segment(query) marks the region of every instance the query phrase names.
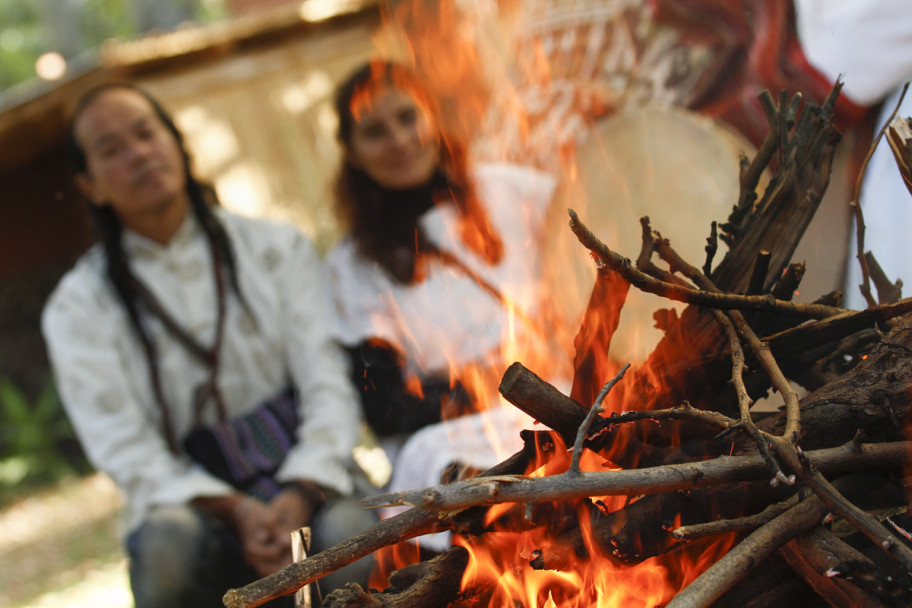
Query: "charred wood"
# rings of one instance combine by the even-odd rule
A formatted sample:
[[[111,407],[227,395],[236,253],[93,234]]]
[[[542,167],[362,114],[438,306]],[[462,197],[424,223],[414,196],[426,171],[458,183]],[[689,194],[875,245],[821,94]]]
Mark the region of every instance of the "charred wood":
[[[903,436],[903,427],[909,423],[912,405],[909,400],[909,392],[912,385],[912,314],[899,320],[895,328],[888,333],[854,369],[802,399],[801,404],[803,423],[798,442],[806,449],[814,449],[850,440],[860,431],[864,432],[868,441],[886,441]],[[774,433],[785,427],[782,415],[761,421],[759,427]]]
[[[567,396],[526,368],[520,363],[516,362],[511,365],[504,374],[500,384],[499,391],[509,402],[541,423],[559,433],[564,441],[564,445],[572,445],[579,427],[586,417],[588,410],[575,400]]]
[[[829,604],[812,589],[804,580],[797,576],[778,551],[759,561],[750,575],[738,581],[713,603],[713,608],[768,608],[772,606],[799,606],[803,608],[831,608]]]
[[[468,561],[468,553],[463,547],[455,547],[429,560],[409,565],[396,571],[390,575],[390,586],[380,593],[367,593],[356,583],[348,583],[345,588],[334,591],[327,596],[322,604],[323,608],[424,608],[432,606],[448,606],[457,599],[460,593],[460,581]]]
[[[835,577],[827,576],[826,572],[842,563],[859,561],[873,568],[872,561],[821,526],[817,526],[792,540],[780,548],[780,552],[792,569],[796,572],[822,597],[834,608],[882,608],[884,604],[843,577]]]

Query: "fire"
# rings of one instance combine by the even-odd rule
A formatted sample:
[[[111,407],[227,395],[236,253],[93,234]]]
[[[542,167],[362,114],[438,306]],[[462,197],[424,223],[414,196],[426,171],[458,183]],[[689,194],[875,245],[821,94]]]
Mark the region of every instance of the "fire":
[[[730,548],[733,536],[694,543],[632,565],[614,559],[597,542],[590,523],[594,504],[607,513],[624,506],[624,497],[594,497],[568,509],[557,505],[538,505],[529,512],[523,505],[499,504],[489,509],[485,522],[489,529],[478,537],[456,537],[456,543],[470,551],[470,562],[463,576],[462,589],[467,598],[465,605],[483,605],[492,608],[508,607],[541,608],[556,606],[572,608],[649,608],[664,604]],[[569,453],[557,437],[554,445],[541,452],[529,475],[534,477],[560,474],[569,467]],[[580,556],[562,543],[558,526],[578,521],[585,547],[585,556]],[[585,451],[580,468],[585,471],[605,470],[606,461],[595,453]],[[542,569],[541,555],[548,555],[548,569]],[[671,527],[676,527],[681,523],[677,518]]]
[[[581,560],[563,572],[548,570],[534,570],[527,564],[534,551],[531,547],[545,545],[545,540],[532,533],[513,534],[488,532],[483,547],[467,542],[463,545],[470,551],[472,558],[463,579],[463,589],[470,591],[480,586],[490,594],[486,605],[493,607],[511,607],[519,604],[529,608],[556,606],[572,608],[616,608],[651,607],[661,605],[674,594],[668,589],[666,568],[652,560],[634,568],[618,568],[609,561],[595,559]]]
[[[414,66],[441,96],[446,131],[456,137],[481,139],[475,155],[498,160],[533,160],[533,164],[557,166],[568,187],[557,194],[565,204],[552,208],[545,228],[563,237],[549,242],[542,251],[545,284],[514,287],[500,294],[508,314],[499,345],[482,361],[468,364],[455,353],[439,353],[449,361],[450,377],[464,387],[476,412],[513,408],[500,397],[497,389],[504,370],[516,360],[532,370],[546,370],[545,378],[588,407],[601,387],[620,367],[607,351],[608,338],[619,329],[615,312],[624,306],[630,285],[609,275],[596,283],[592,260],[569,262],[586,256],[566,228],[566,206],[584,212],[585,200],[573,200],[581,173],[574,161],[578,133],[590,127],[577,117],[560,126],[568,129],[551,154],[536,149],[536,131],[556,115],[546,106],[535,108],[534,102],[584,105],[590,117],[608,113],[611,100],[595,91],[578,91],[567,97],[554,87],[545,48],[536,43],[529,57],[509,57],[511,36],[522,21],[522,2],[477,3],[472,14],[459,11],[457,0],[405,0],[386,14],[387,27],[377,38],[378,47]],[[632,564],[602,547],[592,528],[592,513],[610,513],[625,507],[626,497],[595,497],[573,504],[495,505],[488,510],[482,536],[455,536],[453,541],[471,554],[461,585],[466,606],[545,608],[651,608],[665,603],[729,549],[734,537],[728,536],[693,542]],[[371,588],[384,589],[389,572],[421,558],[417,545],[411,541],[381,552]],[[569,469],[570,453],[556,433],[526,474],[533,476],[557,475]],[[638,408],[663,381],[643,373],[641,387],[619,387],[604,404],[607,412]],[[599,454],[584,450],[581,465],[583,471],[600,471],[614,467],[611,450]],[[520,71],[534,87],[522,93],[506,85],[511,68]],[[503,142],[485,131],[491,114],[500,117],[509,141]],[[505,459],[513,453],[496,428],[489,428],[489,441]],[[560,534],[575,525],[581,530],[583,547],[567,547]],[[548,305],[532,318],[525,313],[529,300],[542,297]],[[589,292],[603,314],[582,317]],[[411,332],[436,331],[433,327],[416,327]],[[545,92],[537,101],[528,91]],[[499,4],[501,12],[486,12]],[[622,229],[637,232],[635,224]],[[541,567],[546,554],[548,569]]]

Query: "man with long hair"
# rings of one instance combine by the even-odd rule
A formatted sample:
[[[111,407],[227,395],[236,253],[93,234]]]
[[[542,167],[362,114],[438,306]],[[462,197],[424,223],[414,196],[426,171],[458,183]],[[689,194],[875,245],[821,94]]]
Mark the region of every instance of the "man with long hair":
[[[354,503],[351,452],[359,434],[360,417],[343,359],[327,335],[328,298],[323,268],[310,242],[292,226],[238,216],[216,206],[214,192],[194,178],[179,129],[155,99],[131,84],[113,83],[91,89],[80,98],[72,114],[69,147],[77,186],[88,201],[100,239],[60,281],[44,310],[42,326],[62,400],[91,462],[114,479],[126,498],[125,520],[132,587],[137,607],[220,606],[223,592],[280,569],[291,561],[290,531],[311,524],[317,549],[334,544],[369,525],[373,518]],[[340,574],[333,583],[366,580],[365,564]]]

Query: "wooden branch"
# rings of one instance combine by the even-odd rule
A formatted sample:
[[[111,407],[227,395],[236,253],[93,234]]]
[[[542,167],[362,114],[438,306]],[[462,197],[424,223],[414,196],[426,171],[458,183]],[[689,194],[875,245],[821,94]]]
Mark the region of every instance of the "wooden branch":
[[[757,255],[754,265],[754,268],[746,291],[746,295],[753,296],[764,293],[764,283],[769,269],[770,255],[770,251],[760,251]]]
[[[861,189],[868,165],[877,147],[889,126],[897,114],[909,87],[908,81],[901,92],[895,108],[878,133],[871,145],[858,173],[856,180],[853,199],[850,205],[856,221],[856,256],[862,272],[862,282],[859,287],[869,307],[877,305],[870,291],[870,270],[865,257],[864,240],[866,228],[860,202]]]
[[[750,327],[742,314],[738,311],[730,311],[729,315],[750,348],[752,352],[771,380],[772,384],[785,400],[787,419],[783,436],[793,443],[797,441],[800,425],[800,413],[799,402],[796,391],[792,388],[769,349],[769,345],[759,339]]]
[[[847,311],[843,314],[803,325],[764,337],[763,341],[768,343],[777,357],[786,357],[806,350],[809,343],[813,344],[835,340],[894,319],[912,311],[912,298],[908,298],[894,304],[874,307],[861,311]]]
[[[876,518],[858,507],[842,496],[810,461],[805,455],[797,451],[792,443],[780,437],[769,437],[774,449],[779,456],[826,505],[833,513],[840,516],[855,527],[888,554],[900,562],[906,570],[912,572],[912,549],[899,541],[878,522]]]
[[[254,608],[272,599],[292,594],[302,587],[344,566],[387,546],[425,534],[450,529],[453,525],[452,517],[444,520],[444,514],[413,509],[383,520],[366,530],[333,547],[322,551],[302,561],[293,563],[279,571],[238,589],[230,589],[223,598],[226,608]],[[527,440],[522,450],[481,474],[480,478],[486,475],[501,475],[513,470],[524,470],[536,448]],[[455,516],[455,511],[446,515]]]
[[[695,491],[646,495],[614,511],[606,513],[585,501],[575,504],[579,519],[570,526],[558,526],[549,518],[550,531],[560,533],[542,546],[530,564],[535,569],[567,570],[593,554],[593,550],[618,565],[631,565],[659,555],[666,555],[680,545],[682,540],[670,527],[675,520],[690,524],[723,518],[710,524],[697,525],[696,530],[714,534],[753,531],[787,510],[812,493],[808,488],[802,488],[787,501],[783,499],[793,490],[772,488],[769,483],[759,481],[725,484]],[[840,476],[834,482],[840,491],[853,498],[870,492],[869,480],[873,477],[869,471]],[[745,511],[777,500],[778,512],[766,511],[762,518],[742,517]],[[752,525],[748,528],[734,525],[739,523]]]
[[[817,496],[812,496],[751,534],[693,581],[666,604],[665,608],[707,608],[736,582],[745,576],[751,568],[790,539],[818,524],[827,513],[827,508]]]
[[[868,251],[864,255],[870,274],[870,278],[873,282],[878,294],[877,300],[879,304],[884,304],[895,303],[901,298],[903,282],[900,278],[895,283],[891,283],[886,274],[880,266],[872,252]]]
[[[765,434],[765,438],[770,442],[776,453],[821,499],[833,512],[838,514],[858,528],[864,534],[880,545],[882,549],[902,563],[907,570],[912,570],[912,550],[901,544],[878,523],[875,519],[842,496],[802,455],[796,446],[800,429],[798,418],[800,412],[797,396],[788,383],[766,346],[762,344],[746,323],[739,312],[734,311],[729,314],[737,324],[757,357],[779,391],[785,394],[787,415],[785,430],[782,437],[775,437]]]
[[[797,505],[799,501],[798,495],[794,495],[787,500],[772,504],[759,513],[734,519],[726,519],[703,523],[681,526],[672,531],[672,537],[681,540],[695,540],[701,538],[735,532],[741,532],[754,530],[768,523]]]
[[[779,120],[776,134],[779,138],[779,168],[770,179],[759,201],[747,209],[743,218],[731,217],[721,228],[730,235],[724,238],[730,245],[730,251],[710,275],[718,287],[725,292],[743,293],[747,286],[753,261],[758,251],[771,251],[771,259],[766,284],[777,278],[790,261],[800,239],[817,209],[827,186],[836,146],[841,136],[832,124],[832,110],[842,83],[837,83],[821,106],[805,101],[794,123],[791,115]],[[782,103],[775,109],[781,118],[784,110],[789,113],[802,102],[796,94],[784,107]],[[795,125],[792,135],[784,131],[791,124]]]
[[[704,262],[703,271],[708,277],[711,273],[712,263],[718,248],[718,235],[717,224],[714,220],[711,224],[710,236],[706,240],[707,244],[704,248],[706,254],[706,258]]]
[[[564,441],[565,445],[572,445],[578,429],[587,416],[587,409],[576,401],[565,395],[518,362],[514,362],[504,373],[499,388],[500,393],[507,401],[539,422],[559,433]]]
[[[728,533],[752,531],[764,525],[797,505],[799,501],[805,498],[812,492],[808,489],[803,487],[799,492],[779,502],[768,505],[763,511],[751,515],[729,519],[718,519],[708,522],[681,526],[672,531],[672,536],[677,539],[684,540],[693,540],[709,536],[715,536]],[[860,495],[871,492],[869,481],[871,477],[868,472],[846,474],[834,480],[834,484],[841,492],[853,499]],[[865,481],[859,484],[860,479]]]
[[[867,441],[889,441],[902,435],[901,424],[912,416],[908,394],[908,388],[912,379],[912,369],[909,365],[909,354],[912,350],[912,314],[898,319],[893,328],[847,373],[803,398],[801,405],[803,428],[799,443],[806,450],[818,449],[849,441],[861,430],[866,433]],[[781,416],[771,416],[757,423],[761,430],[780,435],[785,422]]]
[[[787,422],[783,435],[793,442],[797,441],[799,429],[800,412],[797,394],[791,386],[770,351],[768,344],[761,341],[739,310],[729,310],[728,315],[758,361],[769,377],[772,384],[783,396],[786,404]],[[671,267],[680,271],[704,291],[714,293],[720,292],[717,286],[707,277],[680,257],[667,240],[662,240],[656,243],[656,249],[659,254]],[[737,338],[732,335],[728,324],[722,321],[723,328],[728,332],[730,347],[734,362],[733,377],[736,387],[740,391],[739,404],[741,411],[741,422],[758,442],[762,453],[769,456],[765,446],[751,420],[745,402],[747,394],[742,384],[737,381],[741,374],[739,363],[743,364],[743,357],[740,357],[740,344]]]
[[[699,462],[662,466],[644,469],[597,472],[584,472],[578,475],[561,474],[540,478],[517,476],[494,478],[477,478],[424,489],[372,496],[362,499],[362,505],[372,508],[384,506],[407,505],[438,511],[449,511],[477,506],[513,502],[522,503],[579,499],[593,496],[620,495],[632,496],[711,486],[729,482],[763,479],[769,475],[766,460],[758,455],[744,456],[727,456]],[[909,455],[912,442],[895,442],[860,446],[844,446],[809,452],[805,455],[819,470],[828,473],[841,473],[861,467],[890,468],[901,465]]]
[[[282,596],[292,594],[305,585],[317,580],[323,576],[389,545],[425,534],[445,529],[440,527],[441,516],[436,513],[412,509],[388,519],[382,520],[370,528],[329,549],[313,555],[303,561],[295,562],[272,574],[240,588],[228,590],[222,599],[226,608],[252,608]]]
[[[912,195],[912,119],[896,116],[890,122],[887,134],[889,142],[902,177],[908,190]]]
[[[601,405],[604,399],[615,384],[621,380],[630,366],[629,362],[610,380],[609,380],[601,390],[583,422],[580,426],[574,442],[573,447],[570,467],[567,473],[573,475],[581,474],[580,465],[581,455],[586,434],[596,416],[602,412]]]
[[[803,262],[790,263],[785,272],[776,283],[771,292],[775,298],[782,300],[791,300],[801,281],[806,271],[806,264]]]
[[[751,162],[742,162],[739,183],[740,189],[738,203],[733,211],[726,224],[726,230],[732,233],[730,237],[723,236],[723,240],[731,246],[732,238],[736,238],[740,235],[743,219],[752,212],[757,198],[756,190],[762,175],[773,159],[776,150],[780,148],[780,122],[778,117],[780,110],[769,91],[765,89],[758,97],[760,104],[766,115],[770,130]],[[783,111],[793,111],[790,106]],[[794,120],[794,114],[790,119]]]
[[[829,577],[825,573],[839,563],[853,561],[873,566],[873,562],[861,553],[838,538],[833,533],[821,526],[817,526],[798,536],[779,548],[780,553],[794,571],[800,575],[810,586],[834,608],[883,608],[883,604],[850,582],[840,577]]]
[[[729,429],[738,425],[738,421],[720,413],[695,408],[685,401],[680,406],[662,410],[636,411],[613,413],[603,419],[609,429],[610,425],[649,420],[657,421],[668,420],[691,420],[724,430]]]
[[[806,273],[806,264],[802,262],[793,262],[788,265],[782,274],[769,289],[769,293],[778,300],[792,300],[797,292],[801,281]],[[798,325],[800,321],[793,318],[784,317],[766,313],[752,313],[747,319],[757,335],[766,335],[784,330]],[[813,304],[818,304],[839,307],[842,299],[829,297],[815,299]],[[836,294],[842,294],[837,290]]]
[[[640,218],[642,238],[641,250],[636,262],[636,268],[644,273],[661,281],[667,283],[680,285],[684,287],[690,287],[687,283],[674,275],[672,271],[667,271],[656,266],[652,261],[652,255],[654,251],[656,242],[662,238],[658,233],[652,230],[649,217],[645,216]]]
[[[519,363],[514,363],[508,370],[501,384],[501,393],[506,400],[550,428],[559,427],[558,431],[565,445],[573,445],[576,434],[588,411],[575,400],[568,397]],[[624,438],[628,446],[647,462],[681,462],[689,459],[676,447],[656,447],[644,443],[633,436]],[[591,442],[587,441],[586,447],[590,447]],[[604,419],[597,419],[600,425]]]
[[[333,591],[321,605],[325,608],[424,608],[434,606],[448,606],[459,596],[462,575],[469,560],[468,551],[462,547],[455,547],[429,560],[407,565],[390,575],[390,586],[381,593],[367,593],[354,583],[348,583],[345,588]]]
[[[736,309],[774,312],[781,315],[812,319],[824,318],[844,313],[845,309],[821,305],[796,303],[777,300],[769,296],[743,296],[732,294],[712,293],[658,280],[634,268],[630,260],[613,251],[596,238],[581,221],[572,208],[569,212],[571,219],[570,226],[580,242],[589,249],[601,264],[621,275],[634,286],[643,291],[674,300],[705,307],[725,310]]]

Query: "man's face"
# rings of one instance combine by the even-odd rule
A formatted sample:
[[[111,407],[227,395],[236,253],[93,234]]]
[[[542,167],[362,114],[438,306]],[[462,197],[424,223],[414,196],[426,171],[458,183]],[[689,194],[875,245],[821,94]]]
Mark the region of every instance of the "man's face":
[[[187,178],[178,142],[158,116],[149,101],[139,92],[125,88],[116,88],[100,93],[78,116],[74,125],[74,134],[86,157],[86,173],[77,176],[77,183],[93,204],[111,206],[124,224],[130,227],[142,225],[156,215],[173,213],[176,207],[186,207],[188,203],[185,187]]]

